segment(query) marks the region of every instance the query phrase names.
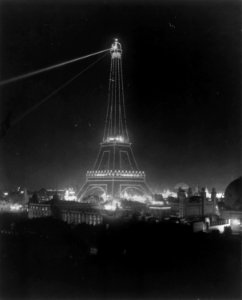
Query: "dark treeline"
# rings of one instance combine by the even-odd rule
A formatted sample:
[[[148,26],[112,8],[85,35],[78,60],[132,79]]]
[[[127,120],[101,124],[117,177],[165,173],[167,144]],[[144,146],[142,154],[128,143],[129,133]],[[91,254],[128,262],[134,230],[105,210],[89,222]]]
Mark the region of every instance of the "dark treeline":
[[[0,229],[5,231],[1,235],[0,276],[0,299],[7,299],[68,299],[81,298],[88,299],[111,298],[135,298],[144,299],[161,298],[165,299],[182,297],[186,299],[196,298],[239,299],[240,295],[241,242],[239,238],[228,234],[220,234],[216,232],[209,234],[201,233],[193,234],[188,226],[176,224],[138,222],[134,220],[126,223],[120,223],[104,224],[93,227],[83,224],[73,227],[57,219],[47,218],[29,220],[21,217],[15,222],[8,216],[0,219]]]

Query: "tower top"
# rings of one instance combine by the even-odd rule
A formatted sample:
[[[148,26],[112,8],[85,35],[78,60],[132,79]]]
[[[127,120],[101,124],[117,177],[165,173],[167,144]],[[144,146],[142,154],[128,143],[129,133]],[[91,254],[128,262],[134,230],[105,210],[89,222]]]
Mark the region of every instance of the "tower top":
[[[111,47],[110,51],[112,59],[115,58],[121,58],[122,51],[122,47],[117,38],[116,39],[115,37],[114,42]]]
[[[124,98],[123,76],[122,69],[122,47],[118,40],[119,39],[114,39],[110,50],[111,58],[111,64],[109,80],[108,103],[104,134],[103,143],[129,143],[129,139],[126,122],[126,118]]]

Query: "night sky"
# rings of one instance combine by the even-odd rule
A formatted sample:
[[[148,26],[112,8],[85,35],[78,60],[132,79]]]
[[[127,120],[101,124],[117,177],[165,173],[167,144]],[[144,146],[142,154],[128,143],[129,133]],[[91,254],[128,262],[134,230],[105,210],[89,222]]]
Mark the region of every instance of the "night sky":
[[[240,175],[241,167],[241,27],[241,1],[136,1],[126,2],[102,1],[98,2],[70,1],[40,1],[0,1],[1,54],[1,80],[104,49],[109,48],[114,38],[118,37],[123,47],[123,61],[125,96],[128,128],[137,162],[141,170],[146,170],[148,184],[155,189],[173,188],[179,181],[194,186],[198,184],[210,188],[214,186],[219,190],[223,190],[229,182]],[[20,185],[33,190],[43,187],[62,188],[68,186],[81,186],[84,181],[86,171],[93,166],[103,134],[107,100],[110,56],[108,53],[104,59],[9,130],[0,140],[1,157],[0,188],[13,188]],[[1,87],[1,123],[9,116],[13,120],[98,58],[94,57],[27,79]]]

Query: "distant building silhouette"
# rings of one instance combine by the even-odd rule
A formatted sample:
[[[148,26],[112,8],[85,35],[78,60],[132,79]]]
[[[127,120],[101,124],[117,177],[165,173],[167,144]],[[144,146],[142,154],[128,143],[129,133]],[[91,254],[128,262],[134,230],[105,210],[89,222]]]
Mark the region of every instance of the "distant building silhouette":
[[[230,183],[227,187],[225,191],[225,203],[226,207],[235,210],[242,210],[242,177],[239,177]]]
[[[96,225],[102,223],[103,219],[100,208],[98,206],[86,203],[79,203],[75,201],[65,201],[54,199],[49,201],[37,203],[29,203],[28,216],[30,219],[34,218],[53,217],[64,221],[70,224],[79,224],[84,223],[90,225]]]
[[[170,198],[169,201],[171,205],[172,212],[176,214],[181,218],[194,217],[203,217],[208,216],[219,215],[219,212],[217,204],[216,193],[214,195],[215,189],[210,198],[207,197],[206,190],[205,188],[201,188],[200,192],[193,194],[191,188],[188,188],[187,194],[181,187],[177,193],[177,198]]]

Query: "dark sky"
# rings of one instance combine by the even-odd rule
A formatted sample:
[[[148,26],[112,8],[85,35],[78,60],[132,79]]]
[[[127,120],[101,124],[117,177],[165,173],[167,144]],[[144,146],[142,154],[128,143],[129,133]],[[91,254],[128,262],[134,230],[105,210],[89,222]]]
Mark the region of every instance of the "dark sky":
[[[229,182],[240,175],[241,165],[241,31],[241,1],[153,1],[110,2],[58,1],[39,2],[35,1],[1,1],[0,13],[1,43],[1,80],[110,47],[113,38],[118,37],[123,45],[123,62],[126,105],[129,132],[139,167],[147,172],[147,180],[151,187],[160,188],[172,188],[177,182],[184,182],[192,186],[197,184],[210,187],[215,186],[219,190],[224,189]],[[20,185],[33,189],[44,187],[62,188],[68,185],[79,186],[83,183],[85,172],[93,166],[102,137],[106,110],[110,58],[108,54],[104,59],[55,96],[26,117],[14,127],[9,129],[6,135],[0,140],[1,158],[0,189]],[[94,57],[27,79],[1,87],[1,120],[4,121],[9,113],[13,120],[95,60]]]

